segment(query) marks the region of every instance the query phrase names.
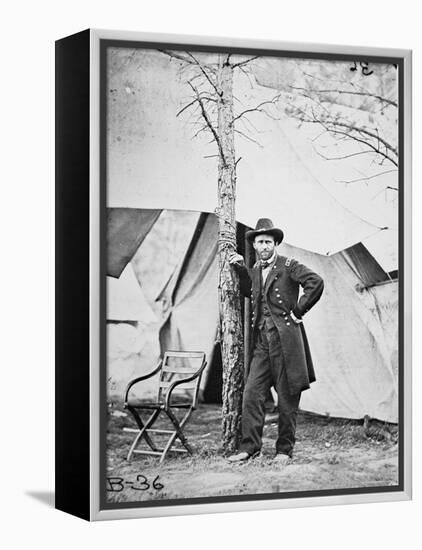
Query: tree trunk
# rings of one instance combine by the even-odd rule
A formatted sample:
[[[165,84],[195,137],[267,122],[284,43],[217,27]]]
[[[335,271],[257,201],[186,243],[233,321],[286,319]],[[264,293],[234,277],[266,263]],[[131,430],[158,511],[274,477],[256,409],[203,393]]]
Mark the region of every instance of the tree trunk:
[[[228,262],[229,253],[236,250],[236,225],[235,208],[236,186],[236,170],[233,121],[233,69],[228,63],[227,56],[220,55],[217,86],[220,91],[218,99],[218,135],[220,142],[220,150],[218,172],[219,251],[219,271],[221,345],[223,372],[223,402],[222,413],[223,417],[222,434],[223,449],[226,454],[231,453],[237,449],[240,437],[240,427],[243,384],[243,333],[241,313],[241,304],[239,288],[239,279],[234,269]]]

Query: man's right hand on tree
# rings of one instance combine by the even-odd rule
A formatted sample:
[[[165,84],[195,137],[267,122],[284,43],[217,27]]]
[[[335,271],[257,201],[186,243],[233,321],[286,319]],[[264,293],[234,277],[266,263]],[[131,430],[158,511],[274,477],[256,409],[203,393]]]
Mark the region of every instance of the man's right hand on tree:
[[[235,252],[233,252],[229,257],[229,263],[235,265],[242,266],[245,264],[243,256]]]

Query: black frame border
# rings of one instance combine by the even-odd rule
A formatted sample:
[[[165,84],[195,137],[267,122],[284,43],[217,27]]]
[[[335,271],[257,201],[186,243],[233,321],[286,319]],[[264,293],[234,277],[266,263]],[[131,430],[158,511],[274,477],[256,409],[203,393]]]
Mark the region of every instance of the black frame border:
[[[90,320],[89,311],[90,289],[90,175],[90,31],[86,30],[55,42],[55,227],[56,231],[55,252],[55,415],[55,507],[84,519],[90,520],[90,497],[92,489],[90,485],[90,410]]]

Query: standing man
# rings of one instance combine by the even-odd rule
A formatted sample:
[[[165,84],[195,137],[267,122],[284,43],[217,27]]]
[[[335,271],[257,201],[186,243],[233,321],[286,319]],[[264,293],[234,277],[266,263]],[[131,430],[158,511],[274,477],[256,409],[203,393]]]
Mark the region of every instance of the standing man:
[[[252,357],[243,395],[242,416],[242,437],[238,454],[229,457],[230,463],[243,462],[259,454],[262,444],[262,435],[265,418],[265,400],[272,385],[277,390],[279,418],[275,460],[281,465],[285,465],[291,457],[295,441],[296,419],[301,393],[316,380],[309,347],[302,321],[303,315],[311,309],[322,295],[324,283],[321,277],[293,259],[277,255],[276,247],[283,241],[283,231],[274,227],[271,220],[264,218],[257,221],[256,229],[246,233],[246,237],[255,249],[258,260],[251,269],[246,268],[242,255],[233,252],[229,260],[239,273],[241,293],[252,298]],[[303,292],[299,299],[300,286]]]

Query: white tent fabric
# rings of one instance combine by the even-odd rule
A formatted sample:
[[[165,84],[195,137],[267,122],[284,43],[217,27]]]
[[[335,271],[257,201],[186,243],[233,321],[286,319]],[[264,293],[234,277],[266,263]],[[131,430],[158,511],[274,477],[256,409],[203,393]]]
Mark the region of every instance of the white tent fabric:
[[[214,145],[204,131],[192,140],[197,130],[189,116],[176,117],[177,113],[189,102],[189,89],[180,63],[154,51],[141,49],[135,53],[124,48],[109,48],[108,148],[108,206],[155,209],[165,208],[214,212],[217,205],[217,170]],[[377,233],[380,227],[378,218],[370,219],[368,211],[362,217],[359,211],[364,201],[355,196],[350,209],[353,190],[347,189],[347,209],[342,203],[338,185],[331,191],[347,164],[324,161],[314,151],[312,145],[313,133],[303,127],[299,132],[289,119],[273,120],[256,113],[253,123],[256,128],[254,136],[260,145],[239,137],[236,144],[238,157],[242,157],[238,165],[237,192],[237,220],[253,228],[258,217],[271,217],[276,225],[287,228],[286,241],[295,246],[326,255],[342,250]],[[271,90],[258,86],[252,89],[248,80],[240,74],[233,86],[243,108],[257,104],[271,97]],[[361,167],[356,161],[353,169],[342,178],[352,180]],[[312,232],[303,220],[313,220]],[[371,212],[379,212],[376,206]]]
[[[107,277],[107,320],[112,321],[140,321],[146,324],[157,321],[156,316],[146,300],[134,273],[133,268],[130,262],[124,270],[119,279],[112,277]]]
[[[391,229],[385,231],[381,231],[369,238],[364,240],[363,243],[369,251],[386,272],[396,271],[398,268],[399,235],[397,230]]]
[[[129,262],[118,279],[110,276],[106,277],[107,285],[107,392],[109,398],[121,399],[125,388],[129,380],[152,370],[153,364],[144,365],[140,359],[140,355],[149,338],[146,328],[157,322],[156,316],[145,298],[142,290],[137,280],[131,263]],[[149,381],[145,387],[151,392],[153,382]],[[147,215],[143,218],[145,226],[149,226],[149,219]],[[145,233],[144,228],[139,227],[140,234]],[[123,212],[122,218],[127,219]],[[133,246],[130,241],[128,247]]]
[[[357,287],[362,282],[342,252],[328,258],[283,244],[280,251],[311,267],[324,278],[325,287],[322,299],[306,316],[305,323],[317,374],[317,381],[310,390],[303,393],[301,407],[312,412],[350,418],[362,418],[365,414],[386,421],[397,422],[398,416],[397,377],[397,320],[397,281],[359,291]],[[385,311],[384,317],[380,317],[380,309]],[[385,317],[390,316],[387,324]]]
[[[216,230],[216,217],[208,216],[199,238],[191,250],[183,269],[175,269],[174,278],[159,297],[167,306],[166,319],[160,332],[160,343],[162,349],[204,351],[210,366],[215,344],[217,328],[217,321],[219,317],[217,287],[218,289],[218,268]],[[205,381],[205,376],[201,384],[203,389]]]

